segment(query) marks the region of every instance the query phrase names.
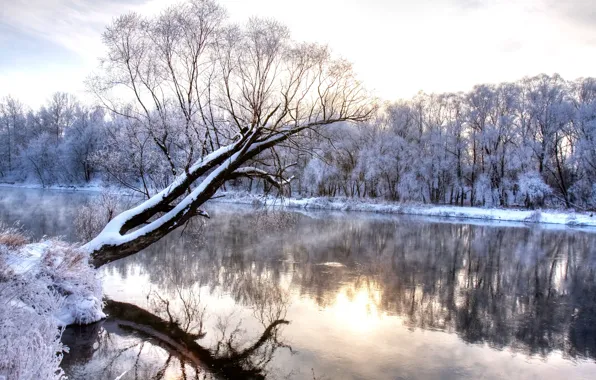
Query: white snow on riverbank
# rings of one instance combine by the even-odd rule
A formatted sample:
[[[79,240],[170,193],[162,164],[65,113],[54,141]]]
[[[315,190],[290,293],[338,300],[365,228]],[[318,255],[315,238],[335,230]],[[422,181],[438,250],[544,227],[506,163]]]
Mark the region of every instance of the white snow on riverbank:
[[[543,209],[539,210],[465,207],[442,205],[408,204],[396,203],[385,201],[363,200],[348,198],[332,198],[322,197],[300,198],[280,198],[238,191],[230,191],[228,192],[219,192],[216,196],[215,202],[256,205],[279,206],[309,210],[348,211],[368,212],[388,214],[419,215],[429,217],[442,217],[477,220],[494,221],[508,221],[522,223],[537,223],[584,227],[596,227],[596,215],[588,212],[579,212],[572,210],[553,210]],[[72,187],[58,186],[46,188],[46,190],[78,191],[101,192],[107,189],[98,184],[86,186]],[[0,184],[0,187],[42,189],[41,185],[31,184]],[[130,191],[113,188],[109,188],[109,192],[121,193],[130,196]]]
[[[63,352],[67,350],[60,341],[61,331],[60,327],[76,323],[85,324],[97,321],[106,316],[102,311],[102,287],[94,269],[89,266],[87,256],[75,246],[56,240],[47,239],[37,242],[30,242],[19,229],[3,227],[0,223],[0,378],[17,379],[64,379],[64,374],[60,367]]]
[[[73,246],[56,240],[44,240],[39,242],[27,244],[19,247],[11,247],[0,244],[0,256],[3,266],[2,270],[4,278],[12,278],[18,281],[41,282],[49,288],[53,289],[61,299],[60,306],[54,310],[53,316],[59,326],[65,326],[73,324],[86,324],[94,322],[106,317],[102,310],[102,289],[100,280],[96,276],[95,270],[89,265],[86,255]]]
[[[78,191],[101,192],[107,188],[100,183],[92,183],[84,185],[51,185],[43,186],[37,183],[14,183],[0,182],[0,188],[17,188],[34,189],[47,190],[70,191]]]
[[[583,213],[572,211],[548,210],[530,210],[445,206],[441,206],[365,201],[343,198],[287,198],[283,199],[239,192],[223,192],[218,194],[217,202],[278,206],[311,210],[354,211],[393,214],[418,215],[430,217],[444,217],[466,219],[521,222],[526,223],[540,223],[587,227],[596,227],[596,216],[590,213]]]

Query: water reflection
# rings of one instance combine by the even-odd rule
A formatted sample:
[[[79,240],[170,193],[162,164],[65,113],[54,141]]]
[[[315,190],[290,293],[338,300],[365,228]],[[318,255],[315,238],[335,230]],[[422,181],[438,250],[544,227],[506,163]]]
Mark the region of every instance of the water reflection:
[[[383,315],[398,315],[408,327],[438,329],[456,333],[464,340],[471,343],[485,342],[496,348],[510,347],[530,355],[537,354],[544,356],[557,349],[569,357],[594,357],[596,348],[595,307],[594,236],[588,233],[568,230],[550,231],[526,228],[501,228],[444,223],[334,219],[314,219],[293,215],[298,219],[290,229],[273,234],[248,228],[262,214],[219,214],[206,229],[204,243],[198,246],[174,238],[130,260],[117,263],[109,269],[125,277],[131,268],[137,267],[149,276],[149,282],[168,288],[173,286],[172,277],[185,287],[198,283],[231,294],[237,304],[254,304],[256,290],[265,287],[278,287],[299,295],[313,298],[319,307],[333,309],[338,315],[338,321],[356,329],[365,328]]]
[[[358,334],[378,327],[384,318],[395,317],[409,329],[438,330],[457,334],[463,341],[545,358],[554,351],[568,359],[595,358],[596,339],[595,308],[594,236],[587,232],[518,227],[512,228],[420,221],[414,218],[397,220],[335,217],[312,218],[298,214],[268,216],[288,228],[275,231],[260,227],[259,218],[264,219],[265,212],[236,214],[220,211],[206,228],[200,244],[173,238],[129,260],[115,263],[107,271],[125,277],[133,270],[148,276],[147,282],[168,289],[175,285],[189,287],[199,283],[208,287],[211,294],[228,294],[236,305],[250,306],[261,300],[275,299],[275,292],[288,292],[294,300],[306,297],[314,301],[319,310],[332,311],[335,325],[341,325],[347,334]],[[270,289],[265,297],[259,290]]]
[[[190,332],[189,325],[182,325],[179,317],[189,322],[203,324],[197,318],[202,318],[203,314],[188,314],[188,305],[176,311],[168,307],[160,310],[167,313],[169,319],[165,319],[133,304],[107,300],[105,310],[110,316],[107,320],[85,327],[74,327],[67,330],[63,339],[65,343],[77,350],[66,357],[64,365],[72,378],[115,378],[119,376],[138,379],[191,378],[264,379],[267,373],[265,367],[277,348],[284,346],[280,339],[280,327],[290,322],[282,319],[273,320],[262,332],[261,336],[249,343],[238,342],[242,332],[239,324],[235,326],[230,324],[230,318],[218,319],[218,340],[215,348],[210,350],[196,342],[205,335]],[[168,302],[159,296],[161,302]],[[180,300],[184,303],[193,300]]]
[[[271,378],[417,378],[534,378],[591,377],[596,357],[596,235],[588,231],[517,225],[476,225],[407,217],[384,218],[362,214],[303,213],[255,210],[248,207],[212,204],[209,210],[213,217],[197,235],[172,235],[138,255],[111,264],[103,270],[105,289],[111,299],[135,304],[168,323],[173,321],[213,358],[231,358],[255,344],[276,320],[292,323],[275,325],[275,332],[240,366],[247,372],[230,376],[176,355],[142,332],[126,330],[110,319],[90,334],[87,344],[81,336],[71,341],[74,348],[88,354],[67,356],[66,369],[73,378],[83,378],[110,363],[108,372],[96,378],[113,378],[128,370],[123,378],[177,378],[211,376],[229,378],[257,376]]]

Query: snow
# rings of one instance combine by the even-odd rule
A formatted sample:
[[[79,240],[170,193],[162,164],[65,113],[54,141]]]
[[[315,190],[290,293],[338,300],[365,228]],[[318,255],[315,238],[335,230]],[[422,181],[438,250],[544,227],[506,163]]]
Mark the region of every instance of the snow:
[[[232,152],[244,143],[244,139],[220,148],[194,163],[189,170],[189,174],[183,173],[179,176],[167,187],[147,200],[138,205],[119,214],[106,225],[100,234],[81,248],[84,252],[90,253],[95,251],[106,245],[120,245],[134,240],[155,230],[165,223],[171,220],[183,210],[187,210],[192,203],[196,200],[215,179],[229,168],[240,156],[242,152],[236,152],[219,165],[205,178],[201,182],[195,189],[171,210],[164,215],[139,229],[127,234],[123,235],[120,232],[124,224],[135,216],[151,208],[156,206],[182,184],[186,181],[189,176]]]
[[[125,371],[114,379],[115,380],[120,380],[125,376],[128,371],[129,370]]]
[[[311,198],[282,198],[269,197],[243,192],[222,192],[215,196],[224,196],[215,200],[219,202],[272,205],[310,210],[356,211],[389,214],[396,214],[419,215],[429,217],[446,217],[451,218],[529,223],[540,223],[587,227],[596,227],[596,218],[590,213],[583,213],[572,211],[544,210],[528,210],[470,207],[465,207],[442,205],[438,206],[415,204],[405,204],[385,202],[361,201],[356,199],[315,197]]]
[[[88,263],[88,257],[76,246],[59,241],[47,239],[32,243],[18,230],[0,225],[0,378],[17,379],[66,379],[60,366],[63,354],[69,350],[61,342],[62,327],[72,324],[87,324],[106,317],[102,310],[102,287],[94,269]]]
[[[102,310],[102,295],[101,284],[95,273],[94,269],[88,264],[87,256],[73,246],[54,240],[46,240],[40,242],[27,244],[18,248],[10,248],[0,245],[3,249],[0,254],[5,265],[5,270],[17,279],[42,283],[58,292],[61,297],[60,307],[54,311],[53,316],[59,326],[65,326],[73,324],[86,324],[94,322],[106,317]]]
[[[10,267],[13,273],[17,275],[22,275],[28,272],[35,275],[39,270],[39,264],[44,248],[43,243],[35,244],[27,245],[13,255],[9,256],[5,259],[6,264]]]
[[[171,210],[164,215],[139,229],[124,235],[120,234],[121,227],[130,219],[148,209],[157,205],[188,178],[185,172],[176,178],[173,183],[158,193],[139,205],[121,213],[109,222],[99,235],[82,247],[86,252],[90,253],[99,249],[105,245],[120,245],[134,240],[155,230],[165,223],[170,220],[181,211],[188,208],[214,179],[228,168],[241,154],[237,152],[217,167],[205,178],[201,182],[195,189]],[[208,165],[213,161],[227,154],[237,147],[240,143],[240,141],[219,149],[206,156],[201,160],[197,161],[190,169],[190,174]]]

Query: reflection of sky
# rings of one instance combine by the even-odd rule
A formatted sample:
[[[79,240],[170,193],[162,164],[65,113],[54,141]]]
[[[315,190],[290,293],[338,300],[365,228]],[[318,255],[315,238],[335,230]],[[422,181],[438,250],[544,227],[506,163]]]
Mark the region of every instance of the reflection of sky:
[[[593,63],[596,59],[596,6],[592,0],[531,0],[509,1],[467,0],[424,0],[420,1],[362,0],[305,0],[293,3],[271,0],[222,0],[233,21],[242,21],[253,15],[276,18],[288,25],[297,39],[329,44],[335,51],[353,62],[363,81],[383,98],[410,97],[419,91],[436,92],[468,90],[475,84],[518,80],[523,76],[558,72],[569,79],[596,75]],[[33,106],[43,103],[53,91],[62,90],[84,95],[82,81],[95,67],[102,50],[100,34],[112,18],[130,10],[149,15],[178,0],[5,0],[0,11],[0,50],[2,54],[0,77],[0,97],[10,93]]]
[[[206,336],[199,343],[212,347],[217,338],[214,332],[218,317],[232,315],[235,322],[241,321],[247,339],[254,338],[263,330],[250,299],[260,292],[260,286],[273,284],[288,296],[287,317],[291,324],[282,328],[282,340],[293,347],[295,355],[282,348],[278,349],[271,366],[302,371],[293,378],[312,378],[311,367],[319,378],[453,378],[538,378],[542,379],[589,378],[596,369],[595,362],[582,359],[570,360],[556,348],[570,344],[567,331],[554,331],[554,349],[544,358],[537,354],[529,357],[525,347],[510,347],[508,340],[500,350],[493,347],[500,336],[483,330],[474,344],[465,343],[476,335],[465,336],[474,326],[457,325],[474,314],[462,312],[449,322],[449,292],[453,290],[453,303],[459,312],[466,309],[467,295],[482,294],[470,299],[482,305],[477,313],[488,313],[500,308],[499,316],[536,327],[547,325],[567,317],[566,301],[578,302],[577,318],[588,318],[587,329],[594,325],[588,312],[594,309],[590,277],[580,277],[589,273],[596,234],[567,229],[545,230],[537,227],[454,224],[410,217],[380,218],[362,213],[339,214],[320,219],[294,213],[289,217],[267,216],[254,212],[251,208],[231,205],[211,205],[209,210],[213,217],[199,245],[185,246],[178,235],[171,235],[145,252],[109,265],[101,272],[106,296],[147,308],[147,296],[152,290],[171,298],[175,284],[185,290],[200,287],[201,302],[207,307]],[[26,229],[58,233],[71,224],[74,207],[85,199],[84,193],[10,189],[0,189],[0,219],[9,220],[21,219]],[[540,301],[529,284],[534,273],[539,273],[544,297],[549,289],[562,299],[524,317],[521,312]],[[491,316],[479,315],[486,327],[503,322],[504,333],[511,334],[512,326]],[[497,288],[505,294],[496,305],[483,296],[497,293]],[[581,294],[573,294],[572,282],[579,282]],[[163,352],[155,349],[152,354],[163,359]],[[566,330],[569,321],[554,327]],[[454,267],[452,286],[448,282]],[[494,288],[482,293],[483,286]],[[501,275],[493,275],[498,267]]]
[[[465,344],[454,334],[438,331],[409,328],[399,316],[389,315],[379,307],[380,295],[374,291],[374,285],[347,283],[340,287],[336,294],[329,295],[334,300],[323,308],[309,295],[300,295],[296,292],[292,293],[287,317],[291,322],[283,331],[283,338],[297,352],[293,356],[282,348],[271,366],[287,369],[298,369],[291,378],[301,379],[312,379],[312,372],[303,370],[313,368],[316,375],[326,378],[357,379],[361,378],[372,379],[424,379],[439,378],[443,379],[478,378],[493,379],[512,378],[561,379],[565,378],[591,379],[596,368],[595,362],[575,362],[563,359],[558,351],[551,353],[546,360],[537,357],[531,358],[508,349],[495,350],[484,344]],[[103,277],[106,295],[114,299],[146,305],[146,294],[150,289],[155,290],[156,286],[150,283],[147,275],[140,274],[138,270],[130,268],[125,280],[115,271]],[[259,326],[251,317],[251,311],[236,305],[231,297],[223,292],[211,293],[204,288],[200,299],[208,305],[209,315],[207,330],[212,329],[218,314],[225,315],[232,312],[250,330],[259,331]],[[213,334],[208,333],[202,344],[209,344]]]

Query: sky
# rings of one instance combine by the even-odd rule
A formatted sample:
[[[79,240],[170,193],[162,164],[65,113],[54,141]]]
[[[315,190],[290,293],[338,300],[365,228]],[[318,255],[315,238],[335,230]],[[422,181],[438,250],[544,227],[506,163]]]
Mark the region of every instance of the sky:
[[[274,0],[220,0],[232,21],[242,23],[252,16],[275,18],[288,26],[296,40],[317,42],[329,45],[336,54],[351,61],[360,78],[375,95],[387,100],[411,97],[418,93],[469,91],[475,84],[514,81],[526,76],[558,73],[568,80],[596,75],[596,0],[302,0],[298,1]],[[85,90],[84,79],[97,67],[98,59],[104,52],[100,34],[113,18],[129,11],[134,11],[150,16],[179,1],[169,0],[0,0],[0,96],[12,95],[31,107],[37,107],[45,102],[54,91],[70,92],[87,101],[93,100]]]

